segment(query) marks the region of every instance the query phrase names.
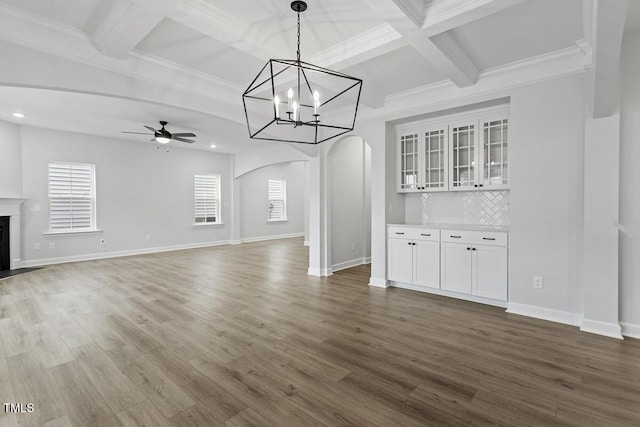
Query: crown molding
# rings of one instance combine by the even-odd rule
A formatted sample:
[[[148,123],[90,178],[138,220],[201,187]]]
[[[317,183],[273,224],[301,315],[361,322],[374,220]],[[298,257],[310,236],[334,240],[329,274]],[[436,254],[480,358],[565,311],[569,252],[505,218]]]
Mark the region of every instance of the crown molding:
[[[424,0],[393,0],[396,4],[411,21],[415,24],[416,28],[420,28],[424,25],[426,8],[426,4]]]
[[[585,68],[589,66],[590,56],[583,46],[576,45],[549,53],[517,61],[489,69],[481,73],[475,85],[463,88],[459,88],[450,81],[442,81],[407,91],[386,96],[385,107],[375,110],[367,110],[359,111],[359,121],[380,119],[393,120],[420,114],[439,106],[445,106],[460,99],[505,91],[517,87],[560,77],[584,72]]]

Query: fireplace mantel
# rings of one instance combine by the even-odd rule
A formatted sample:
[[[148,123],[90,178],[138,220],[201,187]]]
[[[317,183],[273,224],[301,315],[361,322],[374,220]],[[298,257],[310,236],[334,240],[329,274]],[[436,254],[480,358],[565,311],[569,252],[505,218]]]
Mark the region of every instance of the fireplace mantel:
[[[10,198],[0,197],[0,216],[10,216],[10,222],[9,228],[10,236],[10,269],[12,270],[20,268],[22,263],[21,258],[21,205],[25,199],[21,198]]]

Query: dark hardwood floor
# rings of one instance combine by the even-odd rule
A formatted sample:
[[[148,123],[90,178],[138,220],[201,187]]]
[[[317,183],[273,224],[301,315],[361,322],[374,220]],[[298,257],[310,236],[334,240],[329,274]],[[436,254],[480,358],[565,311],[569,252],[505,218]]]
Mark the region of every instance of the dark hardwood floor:
[[[506,425],[511,426],[640,426],[640,341],[631,339],[619,341],[579,332],[577,328],[506,314],[503,309],[398,289],[368,288],[369,269],[366,265],[342,271],[329,278],[307,277],[307,252],[300,239],[282,240],[52,266],[0,281],[0,401],[34,405],[34,413],[0,413],[0,426],[53,426],[333,426],[337,425],[390,426]]]

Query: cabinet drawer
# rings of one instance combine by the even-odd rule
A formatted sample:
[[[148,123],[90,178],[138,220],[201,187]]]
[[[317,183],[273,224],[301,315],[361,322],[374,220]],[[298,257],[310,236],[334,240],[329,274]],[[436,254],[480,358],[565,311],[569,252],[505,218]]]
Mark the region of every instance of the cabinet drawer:
[[[440,241],[440,230],[436,229],[401,227],[388,227],[387,236],[389,238],[404,238],[414,240]]]
[[[462,230],[442,230],[442,242],[454,242],[470,244],[478,244],[496,246],[508,246],[508,234],[503,232],[480,231]]]

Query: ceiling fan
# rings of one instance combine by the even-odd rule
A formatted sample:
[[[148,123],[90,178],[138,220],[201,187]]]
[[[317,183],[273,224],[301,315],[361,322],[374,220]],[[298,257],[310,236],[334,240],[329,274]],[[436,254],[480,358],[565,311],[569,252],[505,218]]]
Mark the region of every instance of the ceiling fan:
[[[179,141],[187,143],[194,143],[195,140],[188,139],[185,137],[196,137],[195,133],[172,133],[166,130],[165,127],[168,123],[167,121],[159,121],[162,127],[158,130],[146,125],[143,126],[153,133],[131,132],[126,131],[122,131],[122,133],[135,134],[149,135],[153,135],[151,141],[155,141],[162,144],[166,144],[173,140]]]

